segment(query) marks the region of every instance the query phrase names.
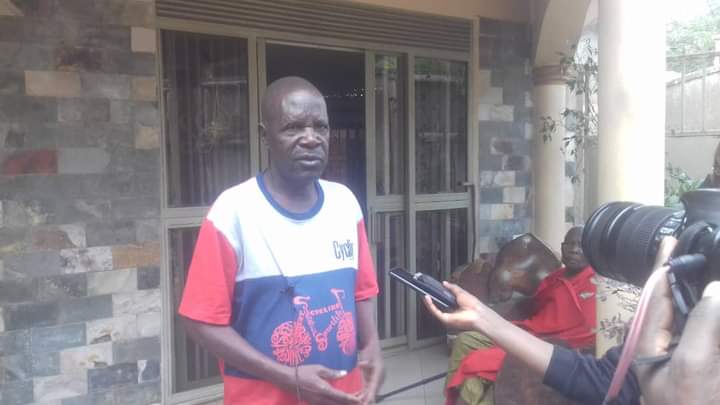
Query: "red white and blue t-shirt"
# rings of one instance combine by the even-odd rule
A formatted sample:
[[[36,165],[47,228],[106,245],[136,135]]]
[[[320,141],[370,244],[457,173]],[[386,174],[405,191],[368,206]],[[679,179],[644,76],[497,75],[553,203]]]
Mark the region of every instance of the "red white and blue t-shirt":
[[[360,391],[362,387],[361,375],[357,368],[357,346],[355,302],[371,298],[378,293],[377,281],[366,235],[362,212],[352,192],[341,184],[321,180],[315,183],[318,201],[307,213],[293,213],[280,206],[268,193],[262,174],[223,192],[214,203],[201,227],[179,310],[180,314],[191,319],[215,325],[229,325],[257,350],[270,358],[287,365],[319,364],[332,369],[349,371],[347,376],[331,382],[336,388],[352,393]],[[242,371],[229,364],[223,364],[225,404],[281,404],[296,403],[295,393],[286,391]]]

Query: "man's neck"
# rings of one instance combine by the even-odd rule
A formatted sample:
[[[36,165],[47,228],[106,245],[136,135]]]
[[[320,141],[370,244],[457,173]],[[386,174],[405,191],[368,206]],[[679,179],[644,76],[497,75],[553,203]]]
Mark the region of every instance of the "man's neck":
[[[314,180],[303,182],[287,179],[271,168],[266,171],[264,175],[265,184],[272,197],[284,208],[292,212],[303,212],[307,211],[313,207],[317,201],[318,196],[314,184]]]
[[[578,274],[583,270],[584,270],[584,266],[583,268],[570,268],[566,267],[566,271],[562,274],[562,276],[568,279],[575,277]]]

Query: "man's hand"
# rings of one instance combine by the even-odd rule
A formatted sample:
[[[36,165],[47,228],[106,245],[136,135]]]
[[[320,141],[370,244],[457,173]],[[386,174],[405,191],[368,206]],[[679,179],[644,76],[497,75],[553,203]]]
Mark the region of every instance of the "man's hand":
[[[644,403],[656,405],[674,404],[679,405],[696,405],[720,403],[720,334],[720,282],[713,282],[707,286],[702,299],[691,312],[678,345],[669,361],[659,366],[645,365],[634,366],[634,370],[640,384]],[[673,307],[670,288],[667,279],[663,278],[659,283],[648,304],[648,314],[640,337],[637,356],[641,358],[667,354],[673,337]],[[675,240],[664,241],[659,256],[669,256],[669,252],[675,244]]]
[[[443,323],[447,327],[463,330],[478,330],[483,331],[483,316],[492,315],[497,315],[474,296],[455,284],[443,282],[443,285],[451,291],[455,296],[459,308],[451,313],[441,312],[435,305],[429,296],[424,297],[425,304],[429,311]]]
[[[376,395],[384,378],[384,369],[377,329],[377,323],[374,316],[374,304],[370,299],[356,302],[356,307],[358,330],[358,343],[359,347],[358,356],[358,366],[362,369],[364,380],[364,386],[362,391],[359,396],[363,405],[374,403]]]
[[[360,397],[362,405],[373,404],[378,391],[384,379],[385,375],[384,366],[381,351],[379,346],[376,342],[359,351],[358,356],[358,366],[362,369],[364,380],[364,389]]]
[[[292,391],[299,389],[301,399],[311,405],[332,405],[336,404],[345,405],[357,405],[361,403],[359,398],[334,388],[327,381],[340,378],[346,375],[345,371],[332,370],[328,368],[318,365],[308,365],[304,366],[299,366],[297,370],[297,379],[292,387],[287,388]]]

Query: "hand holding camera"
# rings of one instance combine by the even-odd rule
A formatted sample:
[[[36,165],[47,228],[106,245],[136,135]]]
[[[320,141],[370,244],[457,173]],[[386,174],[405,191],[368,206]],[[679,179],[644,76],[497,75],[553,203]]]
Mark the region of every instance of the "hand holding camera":
[[[674,336],[674,317],[673,300],[669,282],[666,278],[661,278],[650,299],[649,308],[638,346],[637,360],[667,357],[672,351],[671,359],[662,363],[635,361],[634,371],[639,381],[645,403],[657,405],[712,404],[720,402],[720,323],[720,282],[714,281],[707,285],[702,298],[690,313],[681,336]]]

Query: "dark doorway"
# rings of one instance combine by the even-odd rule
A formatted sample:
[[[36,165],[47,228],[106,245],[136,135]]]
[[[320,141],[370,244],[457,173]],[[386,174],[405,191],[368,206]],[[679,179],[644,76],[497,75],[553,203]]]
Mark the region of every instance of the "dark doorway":
[[[330,148],[328,166],[323,178],[346,184],[354,193],[366,214],[366,162],[365,139],[365,90],[364,53],[278,44],[267,44],[266,52],[267,80],[268,84],[279,78],[287,76],[299,76],[313,83],[324,94],[327,104],[331,130]]]

